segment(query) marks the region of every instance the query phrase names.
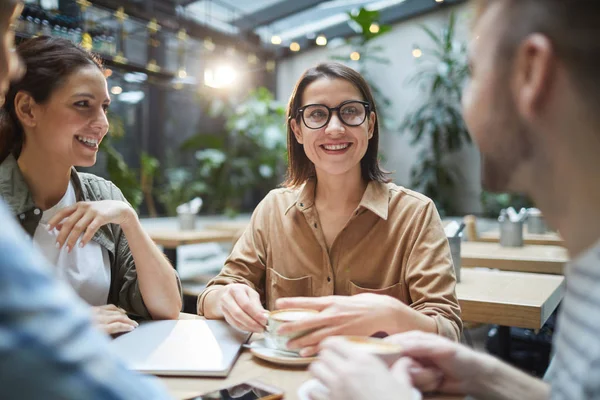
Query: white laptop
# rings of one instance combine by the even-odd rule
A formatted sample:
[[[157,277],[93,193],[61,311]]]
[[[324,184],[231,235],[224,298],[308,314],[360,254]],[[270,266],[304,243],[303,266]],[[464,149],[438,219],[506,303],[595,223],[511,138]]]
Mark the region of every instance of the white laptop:
[[[159,375],[220,377],[227,377],[240,352],[242,346],[248,339],[250,334],[236,330],[223,321],[215,320],[198,320],[178,320],[142,322],[134,331],[118,337],[111,342],[112,349],[124,359],[129,368],[144,373]]]

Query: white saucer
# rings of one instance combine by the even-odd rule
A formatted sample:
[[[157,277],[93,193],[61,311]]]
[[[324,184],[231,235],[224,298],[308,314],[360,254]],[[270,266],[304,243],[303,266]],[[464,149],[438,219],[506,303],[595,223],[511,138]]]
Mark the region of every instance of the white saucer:
[[[299,388],[297,394],[299,400],[312,400],[309,394],[312,394],[316,400],[328,400],[328,389],[317,380],[315,379],[310,379],[302,384]],[[412,400],[423,400],[422,394],[418,390],[413,388],[413,393]]]
[[[251,345],[250,351],[254,356],[263,360],[281,365],[292,366],[305,366],[316,360],[318,357],[309,357],[291,356],[283,355],[274,350],[267,347],[264,339],[254,341]]]

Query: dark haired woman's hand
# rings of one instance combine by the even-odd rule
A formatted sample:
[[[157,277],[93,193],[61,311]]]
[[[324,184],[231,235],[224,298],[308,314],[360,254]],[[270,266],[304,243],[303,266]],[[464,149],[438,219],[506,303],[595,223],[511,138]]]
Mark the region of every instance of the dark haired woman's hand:
[[[102,306],[92,307],[92,319],[97,328],[110,335],[133,331],[139,324],[135,321],[131,320],[123,309],[119,308],[111,304]]]
[[[126,203],[122,201],[112,200],[101,200],[103,201],[80,202],[59,211],[48,223],[48,231],[57,228],[60,232],[57,239],[57,247],[62,247],[65,243],[69,252],[74,248],[79,238],[83,235],[79,243],[80,248],[84,246],[89,242],[100,227],[110,223],[118,224],[124,227],[131,221],[137,220],[137,215],[133,209]]]

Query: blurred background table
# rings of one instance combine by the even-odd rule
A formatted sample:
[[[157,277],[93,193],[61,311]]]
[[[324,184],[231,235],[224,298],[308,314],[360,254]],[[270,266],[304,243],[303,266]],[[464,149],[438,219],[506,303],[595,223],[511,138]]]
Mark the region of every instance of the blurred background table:
[[[540,329],[558,306],[563,297],[565,288],[565,276],[542,274],[473,269],[463,269],[461,273],[461,282],[457,284],[456,291],[462,311],[462,321],[535,329]]]
[[[183,245],[217,242],[231,242],[233,237],[231,233],[226,231],[206,230],[207,229],[184,231],[180,230],[162,229],[148,229],[147,232],[153,241],[158,245],[163,246],[163,251],[174,267],[177,268],[177,247]]]
[[[461,267],[482,267],[493,268],[510,271],[555,274],[563,274],[564,265],[569,261],[568,251],[564,248],[559,246],[531,245],[526,245],[522,247],[503,247],[496,243],[474,242],[463,242],[461,246]]]
[[[564,246],[564,242],[562,238],[558,233],[553,232],[549,232],[542,234],[536,234],[528,233],[526,227],[524,227],[523,236],[523,240],[525,245],[543,245]],[[500,236],[499,230],[491,230],[493,231],[484,232],[480,234],[477,240],[482,242],[497,243],[499,242]]]

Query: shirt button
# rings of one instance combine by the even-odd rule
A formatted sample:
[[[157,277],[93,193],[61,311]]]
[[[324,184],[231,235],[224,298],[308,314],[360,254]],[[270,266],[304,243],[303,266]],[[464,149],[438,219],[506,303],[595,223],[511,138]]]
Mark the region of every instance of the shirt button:
[[[328,282],[331,282],[331,277],[328,276],[327,279]]]
[[[22,221],[23,220],[25,219],[25,214],[20,214],[19,217]]]
[[[36,208],[35,210],[34,208],[34,213],[35,215],[39,215],[41,211],[40,209]]]

